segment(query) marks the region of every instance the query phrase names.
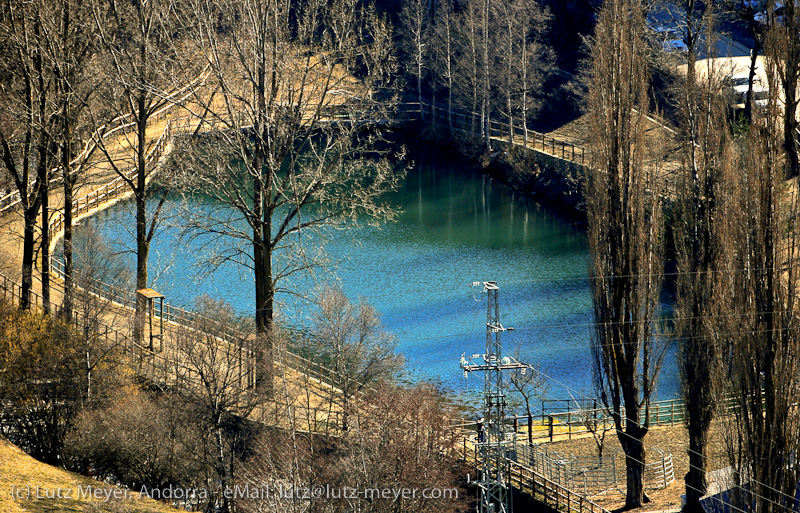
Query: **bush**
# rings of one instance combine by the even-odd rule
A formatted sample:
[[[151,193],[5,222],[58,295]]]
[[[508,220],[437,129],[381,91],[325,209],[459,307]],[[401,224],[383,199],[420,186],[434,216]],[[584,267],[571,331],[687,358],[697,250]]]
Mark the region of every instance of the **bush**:
[[[65,438],[72,425],[72,419],[87,403],[87,375],[82,366],[81,344],[68,327],[53,321],[42,314],[16,310],[4,305],[0,310],[0,398],[3,435],[34,457],[48,463],[57,464],[61,461]]]
[[[78,417],[67,441],[67,464],[75,470],[92,473],[100,479],[118,481],[136,491],[146,488],[185,487],[191,485],[197,472],[194,456],[199,440],[184,411],[177,407],[177,402],[170,396],[151,398],[141,391],[130,389],[126,395],[106,408],[82,412]]]

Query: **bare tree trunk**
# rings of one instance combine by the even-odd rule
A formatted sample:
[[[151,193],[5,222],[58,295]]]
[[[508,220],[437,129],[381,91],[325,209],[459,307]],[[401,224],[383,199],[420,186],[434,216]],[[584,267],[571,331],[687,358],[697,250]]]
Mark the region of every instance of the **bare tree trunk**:
[[[521,53],[522,67],[521,65],[522,75],[522,85],[523,89],[521,106],[522,110],[521,116],[522,118],[523,140],[526,149],[528,146],[528,129],[527,125],[528,113],[528,90],[529,86],[528,79],[528,67],[527,63],[528,57],[528,46],[527,39],[523,39],[522,44]]]
[[[626,458],[626,506],[630,504],[644,504],[650,502],[644,491],[645,453],[644,438],[648,430],[639,427],[638,411],[635,415],[626,407],[625,411],[628,416],[624,432],[618,431],[618,435]]]
[[[644,140],[644,119],[648,106],[647,94],[649,77],[643,35],[645,25],[643,3],[638,0],[611,0],[605,2],[600,11],[593,45],[589,95],[590,128],[593,156],[584,190],[586,195],[594,314],[596,324],[592,339],[595,384],[602,400],[613,416],[619,440],[626,457],[627,494],[625,508],[636,508],[648,501],[643,488],[645,456],[644,439],[649,427],[649,404],[666,348],[655,336],[653,324],[658,315],[663,266],[662,208],[654,166],[648,163],[644,150],[654,143]],[[645,407],[644,417],[640,419],[638,410]]]
[[[484,115],[484,143],[487,150],[491,150],[491,103],[490,99],[491,89],[490,77],[489,44],[490,0],[483,0],[482,34],[483,68],[483,106],[482,111]]]
[[[757,37],[754,46],[750,52],[750,64],[748,74],[748,86],[746,94],[744,111],[744,115],[748,122],[752,120],[753,92],[753,88],[756,75],[757,61],[761,46]]]
[[[40,207],[41,213],[41,237],[40,242],[41,264],[41,280],[43,309],[46,314],[50,314],[51,307],[50,302],[50,251],[49,247],[50,243],[49,218],[49,190],[48,169],[40,169],[42,187],[40,191],[41,197]]]
[[[674,235],[679,273],[677,278],[676,331],[682,339],[679,355],[683,394],[687,412],[684,420],[689,435],[690,467],[685,477],[686,512],[701,513],[700,499],[706,492],[706,446],[717,400],[717,370],[719,366],[715,337],[716,327],[709,319],[719,312],[718,287],[719,249],[716,220],[725,215],[718,210],[718,190],[722,173],[720,166],[726,160],[722,154],[727,144],[723,101],[718,93],[720,83],[714,68],[707,63],[703,74],[697,72],[696,55],[701,32],[705,32],[706,46],[713,45],[712,7],[686,0],[683,4],[687,24],[684,40],[688,50],[686,62],[689,70],[679,98],[682,134],[682,171],[676,187],[677,195]]]
[[[145,193],[146,185],[146,130],[148,118],[144,95],[139,95],[137,99],[137,133],[136,162],[137,172],[134,198],[136,213],[136,235],[137,255],[136,278],[136,290],[148,288],[148,272],[149,242],[147,236],[147,197]],[[150,346],[151,341],[144,341],[144,328],[147,309],[146,298],[137,294],[134,327],[134,337],[140,344]]]
[[[265,222],[262,230],[254,230],[254,258],[256,305],[255,315],[258,346],[256,350],[257,366],[257,387],[269,395],[273,393],[274,357],[274,325],[273,321],[274,295],[272,268],[272,252],[270,248],[271,235],[269,222]]]
[[[797,198],[786,194],[784,185],[786,165],[779,120],[782,115],[775,101],[770,101],[765,121],[752,124],[735,163],[735,170],[748,169],[748,174],[732,173],[739,182],[731,185],[733,203],[730,242],[744,250],[728,256],[727,267],[733,271],[726,283],[735,326],[725,325],[732,334],[726,338],[725,352],[736,355],[726,366],[730,389],[736,400],[736,407],[729,421],[728,454],[735,471],[745,474],[748,487],[736,505],[748,511],[767,512],[782,510],[786,497],[795,497],[799,475],[797,465],[791,464],[800,449],[800,420],[795,401],[800,391],[800,338],[792,327],[798,323],[797,302],[798,274],[797,265],[785,265],[798,259],[798,234],[787,220],[796,218],[798,210]]]
[[[798,82],[800,82],[800,38],[797,33],[800,29],[800,9],[795,0],[791,0],[774,4],[768,2],[768,20],[769,29],[766,36],[765,52],[769,58],[770,89],[777,89],[781,92],[776,95],[776,91],[771,91],[773,98],[782,103],[782,127],[783,149],[785,161],[785,174],[787,179],[797,176],[800,172],[800,147],[798,143],[800,122],[798,118],[798,107],[800,103],[798,96]],[[782,20],[778,21],[775,9],[779,4],[782,8]]]
[[[72,208],[74,193],[74,182],[69,172],[69,153],[65,150],[62,159],[62,171],[64,202],[64,225],[63,246],[64,268],[64,294],[62,310],[63,319],[67,322],[71,322],[73,315],[74,291],[75,286],[74,267],[73,238],[73,213]]]
[[[37,211],[26,207],[24,216],[23,241],[22,268],[20,299],[20,309],[30,309],[32,305],[31,297],[33,278],[35,236],[35,232]]]
[[[447,0],[440,4],[440,8],[445,10],[444,28],[445,34],[445,51],[447,79],[448,97],[448,124],[449,134],[452,138],[454,132],[453,109],[453,44],[452,40],[453,34],[453,29],[452,25],[453,21],[453,6],[451,0]]]

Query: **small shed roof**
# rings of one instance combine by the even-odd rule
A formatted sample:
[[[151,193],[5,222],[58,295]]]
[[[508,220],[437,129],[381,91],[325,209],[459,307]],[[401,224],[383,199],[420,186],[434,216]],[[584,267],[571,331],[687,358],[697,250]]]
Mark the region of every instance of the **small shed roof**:
[[[146,288],[144,289],[140,289],[136,290],[136,293],[141,295],[148,299],[164,298],[164,295],[154,290],[155,289]]]

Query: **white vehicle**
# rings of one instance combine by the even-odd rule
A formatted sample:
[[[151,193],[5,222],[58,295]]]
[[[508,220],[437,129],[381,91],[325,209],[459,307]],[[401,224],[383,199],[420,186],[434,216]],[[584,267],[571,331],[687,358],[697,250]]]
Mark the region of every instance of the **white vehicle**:
[[[734,97],[734,107],[738,109],[744,109],[746,101],[749,82],[748,75],[737,75],[725,79],[724,84],[732,90]],[[755,76],[753,83],[753,105],[763,107],[767,105],[769,97],[769,91],[767,87],[762,84],[758,76]]]

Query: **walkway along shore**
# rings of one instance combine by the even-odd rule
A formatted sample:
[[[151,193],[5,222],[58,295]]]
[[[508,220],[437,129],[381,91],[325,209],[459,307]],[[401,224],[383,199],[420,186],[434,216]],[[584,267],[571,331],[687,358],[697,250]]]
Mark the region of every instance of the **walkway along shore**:
[[[163,312],[164,338],[160,348],[150,348],[136,342],[131,335],[135,296],[133,292],[94,279],[82,279],[84,291],[104,305],[101,318],[93,321],[98,327],[100,338],[124,350],[140,375],[162,385],[173,386],[190,386],[199,379],[195,371],[181,361],[176,342],[201,318],[196,314],[165,303]],[[273,425],[334,435],[342,426],[335,396],[341,392],[330,384],[330,371],[283,348],[275,348],[274,397],[251,412],[251,418]],[[192,93],[185,93],[192,83],[168,97],[164,107],[155,113],[146,131],[148,139],[147,151],[148,181],[153,179],[174,148],[172,137],[195,130],[201,121],[179,107]],[[95,214],[134,194],[124,180],[101,158],[87,166],[85,177],[76,192],[72,207],[75,221]],[[18,201],[12,193],[2,198],[0,205],[0,263],[0,293],[4,300],[19,303],[21,292],[19,282],[20,265],[21,217],[14,211]],[[218,341],[226,354],[235,354],[233,374],[238,387],[243,391],[252,389],[256,379],[255,354],[246,346],[247,334],[238,332]],[[124,169],[126,136],[132,124],[118,117],[114,128],[103,127],[105,143],[120,160],[117,164]],[[51,252],[63,235],[64,205],[59,188],[52,191],[53,212],[49,222],[51,233]],[[63,265],[55,259],[50,262],[51,282],[51,311],[58,312],[63,298],[64,274]],[[41,263],[37,261],[31,302],[42,308],[41,283]],[[93,138],[80,155],[89,155],[98,142]],[[87,321],[76,312],[73,320],[76,324]],[[153,316],[157,322],[162,320],[160,311]],[[137,169],[133,165],[129,173],[135,174]],[[205,73],[197,81],[205,80]]]

